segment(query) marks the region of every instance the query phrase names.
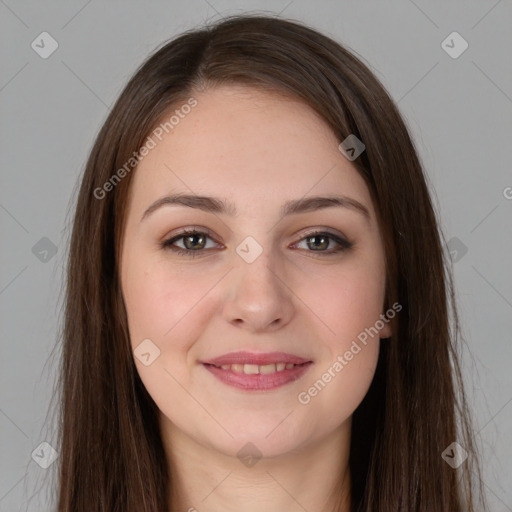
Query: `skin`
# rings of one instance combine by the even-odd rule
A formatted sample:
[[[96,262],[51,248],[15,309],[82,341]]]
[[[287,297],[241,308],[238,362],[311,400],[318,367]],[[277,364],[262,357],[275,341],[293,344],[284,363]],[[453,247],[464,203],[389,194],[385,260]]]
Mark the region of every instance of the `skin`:
[[[298,401],[298,394],[308,390],[349,348],[360,332],[374,325],[384,311],[385,255],[368,187],[351,162],[338,149],[339,142],[326,124],[305,104],[251,87],[228,85],[194,95],[199,104],[141,161],[133,177],[121,253],[121,283],[133,350],[148,337],[161,353],[148,367],[133,357],[141,379],[159,409],[163,440],[173,479],[172,510],[273,512],[278,511],[329,510],[328,496],[341,478],[348,512],[350,477],[348,466],[352,414],[367,393],[376,369],[380,339],[392,335],[387,323],[335,377],[305,406]],[[199,361],[239,350],[258,352],[284,351],[314,361],[307,372],[299,379],[274,390],[245,391],[228,386],[212,375]],[[369,220],[353,209],[332,207],[279,219],[279,209],[285,201],[306,196],[342,194],[360,202],[369,210]],[[141,220],[144,212],[156,200],[173,192],[218,197],[235,203],[239,215],[215,214],[184,206],[163,206]],[[203,247],[195,258],[174,253],[158,244],[193,226],[210,230],[207,241],[178,239],[174,243],[179,249]],[[351,249],[326,256],[338,244],[334,239],[320,240],[305,236],[316,228],[344,237],[355,244]],[[240,257],[235,248],[248,236],[253,237],[264,251],[250,264]],[[251,468],[242,463],[236,453],[250,441],[263,456]]]

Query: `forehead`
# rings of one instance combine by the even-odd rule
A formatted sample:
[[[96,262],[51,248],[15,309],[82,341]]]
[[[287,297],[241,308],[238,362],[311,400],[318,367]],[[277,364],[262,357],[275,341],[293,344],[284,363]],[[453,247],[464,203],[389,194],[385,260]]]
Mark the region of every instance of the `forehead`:
[[[230,85],[214,88],[193,96],[198,104],[179,117],[179,122],[162,134],[161,139],[153,137],[156,144],[139,164],[133,178],[131,195],[138,210],[160,196],[171,193],[182,193],[229,197],[241,208],[254,213],[273,200],[279,207],[284,199],[294,199],[308,195],[340,193],[351,196],[371,208],[371,201],[365,182],[351,162],[344,157],[338,149],[339,142],[329,127],[314,110],[302,102],[274,93],[243,86]],[[175,105],[170,113],[162,117],[164,123],[181,106]]]

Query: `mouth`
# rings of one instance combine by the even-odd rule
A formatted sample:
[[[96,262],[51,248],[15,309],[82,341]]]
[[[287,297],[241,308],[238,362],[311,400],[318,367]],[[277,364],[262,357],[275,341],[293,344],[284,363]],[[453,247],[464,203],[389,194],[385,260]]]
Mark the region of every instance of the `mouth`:
[[[258,391],[270,390],[283,386],[299,379],[306,373],[313,362],[290,354],[281,353],[263,354],[252,354],[244,352],[230,354],[202,363],[203,367],[224,384],[247,391],[251,390]]]
[[[215,365],[208,363],[203,363],[207,366],[214,366],[215,368],[240,374],[251,375],[255,375],[259,374],[268,375],[289,370],[309,364],[309,362],[299,364],[280,362],[278,363],[273,363],[262,365],[246,363],[244,364],[231,364]]]

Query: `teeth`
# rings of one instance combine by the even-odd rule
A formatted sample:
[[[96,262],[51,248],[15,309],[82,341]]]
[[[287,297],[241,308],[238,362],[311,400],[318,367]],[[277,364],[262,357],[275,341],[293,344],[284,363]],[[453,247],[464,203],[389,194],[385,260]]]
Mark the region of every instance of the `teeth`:
[[[243,372],[246,374],[257,374],[259,373],[259,369],[258,365],[248,364],[244,364],[243,368]]]
[[[292,363],[271,363],[266,365],[246,364],[236,364],[228,365],[230,364],[221,365],[222,370],[230,370],[236,373],[242,373],[250,375],[253,374],[270,374],[282,371],[286,369],[288,370],[293,368],[296,365]]]
[[[259,366],[259,372],[257,373],[264,374],[268,374],[275,373],[276,371],[276,365],[274,364],[269,364],[265,365]]]

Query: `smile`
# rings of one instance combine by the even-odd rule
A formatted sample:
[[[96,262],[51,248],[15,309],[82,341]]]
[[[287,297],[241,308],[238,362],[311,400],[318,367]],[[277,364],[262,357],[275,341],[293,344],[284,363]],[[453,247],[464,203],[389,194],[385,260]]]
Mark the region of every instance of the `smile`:
[[[212,364],[204,363],[203,366],[218,379],[225,384],[233,387],[247,391],[262,391],[275,389],[297,380],[305,374],[313,363],[311,361],[299,364],[279,362],[261,365],[251,364],[226,364],[219,366]]]
[[[285,369],[289,370],[294,368],[296,366],[300,366],[293,363],[288,363],[280,362],[282,363],[260,365],[254,364],[227,364],[219,366],[223,370],[230,370],[236,373],[243,373],[247,375],[256,374],[271,374],[277,372],[281,372],[285,370]]]

